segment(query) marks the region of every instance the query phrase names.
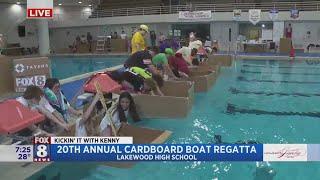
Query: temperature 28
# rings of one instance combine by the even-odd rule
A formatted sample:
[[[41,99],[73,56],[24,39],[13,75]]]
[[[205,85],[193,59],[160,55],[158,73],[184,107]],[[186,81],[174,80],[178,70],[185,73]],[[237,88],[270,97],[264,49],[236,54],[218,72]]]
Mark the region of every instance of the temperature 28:
[[[28,159],[29,156],[30,158],[31,154],[18,154],[18,159],[20,160],[24,160]]]

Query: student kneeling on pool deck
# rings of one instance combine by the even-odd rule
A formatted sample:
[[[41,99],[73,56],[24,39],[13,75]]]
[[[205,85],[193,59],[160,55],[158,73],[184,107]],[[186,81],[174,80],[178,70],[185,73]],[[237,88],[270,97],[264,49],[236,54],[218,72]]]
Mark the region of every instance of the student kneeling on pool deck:
[[[138,67],[132,67],[123,72],[114,71],[112,72],[108,72],[111,78],[121,84],[123,88],[123,90],[128,91],[134,93],[140,93],[149,94],[147,93],[155,94],[163,96],[163,94],[160,89],[161,88],[158,88],[163,86],[163,80],[161,76],[156,74],[152,74],[146,70]]]
[[[44,87],[44,91],[46,98],[49,102],[51,106],[59,112],[63,117],[66,123],[67,122],[70,117],[70,113],[71,114],[78,116],[82,115],[82,112],[74,109],[67,100],[60,88],[60,83],[58,79],[56,78],[50,78],[48,79],[47,79]]]
[[[139,93],[146,94],[157,95],[162,96],[164,95],[157,84],[152,78],[149,78],[145,79],[129,71],[127,71],[124,75],[124,80],[122,84],[124,89],[125,90],[134,93],[136,93],[141,94]]]
[[[24,92],[23,96],[17,98],[16,100],[25,106],[34,109],[38,110],[41,114],[45,115],[50,121],[58,125],[63,128],[63,129],[68,131],[70,126],[66,123],[64,121],[60,114],[52,107],[46,99],[44,93],[41,88],[37,86],[32,85],[27,87],[25,92]],[[52,126],[49,130],[50,130],[54,129],[53,128]]]
[[[112,117],[112,121],[115,126],[117,132],[119,130],[122,124],[127,124],[128,122],[128,118],[130,117],[135,122],[141,121],[140,120],[140,118],[136,110],[136,107],[132,97],[128,92],[124,92],[120,94],[119,101],[116,105],[114,109],[107,112],[112,114],[106,114],[100,124],[100,128],[101,136],[111,136],[112,134],[111,123],[111,119]]]
[[[129,87],[127,85],[127,90],[133,90],[137,93],[149,94],[154,95],[158,95],[162,96],[164,95],[160,89],[163,85],[163,80],[161,76],[157,75],[158,74],[153,75],[149,72],[146,70],[142,69],[138,67],[132,67],[126,72],[125,72],[123,76],[125,81],[130,83]],[[130,86],[131,84],[132,86],[131,88]]]
[[[196,57],[198,50],[195,48],[185,47],[183,47],[176,52],[177,53],[183,54],[182,55],[183,57],[186,62],[190,65],[192,65],[192,60]]]
[[[169,61],[170,67],[175,75],[176,76],[180,78],[180,77],[184,78],[188,78],[190,73],[190,71],[187,63],[183,58],[181,53],[176,53],[175,56],[173,56],[169,57]]]
[[[106,110],[104,109],[100,100],[99,94],[96,94],[90,104],[86,104],[84,108],[84,112],[83,116],[76,121],[76,129],[75,136],[81,137],[82,136],[99,136],[102,134],[99,130],[99,125],[104,116],[105,116]],[[111,93],[107,93],[103,95],[106,102],[112,99],[112,95]],[[111,107],[111,103],[107,103],[107,108]]]
[[[155,54],[153,51],[150,51],[147,50],[143,51],[139,51],[133,54],[126,60],[124,64],[124,68],[119,71],[123,71],[126,69],[133,67],[139,67],[143,69],[147,69],[153,74],[160,74],[157,70],[155,66],[152,63],[152,59]]]
[[[171,48],[167,48],[165,49],[165,53],[158,53],[158,48],[156,47],[155,46],[153,50],[156,54],[152,59],[152,64],[156,66],[162,65],[160,66],[162,66],[164,70],[164,74],[168,76],[168,77],[172,79],[176,79],[176,77],[172,71],[169,65],[168,60],[169,57],[174,55],[174,53],[172,49]]]

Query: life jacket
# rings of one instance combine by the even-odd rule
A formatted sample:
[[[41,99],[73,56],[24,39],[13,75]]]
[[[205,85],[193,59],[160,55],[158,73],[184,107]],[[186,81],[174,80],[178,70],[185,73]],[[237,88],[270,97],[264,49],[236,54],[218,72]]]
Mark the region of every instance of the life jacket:
[[[132,67],[128,70],[131,72],[137,75],[143,77],[141,78],[147,79],[152,78],[152,74],[148,71],[139,67]]]
[[[67,122],[68,118],[67,108],[66,104],[68,104],[68,102],[66,98],[62,92],[63,91],[59,91],[58,98],[57,96],[51,89],[47,88],[45,88],[44,91],[45,96],[48,101],[50,104],[52,106],[61,114],[66,122]]]
[[[97,73],[88,78],[88,80],[84,83],[83,88],[85,92],[96,93],[96,89],[95,85],[96,81],[101,87],[101,91],[104,93],[119,92],[120,92],[121,86],[120,84],[119,84],[110,77],[108,73],[100,72],[98,73]]]

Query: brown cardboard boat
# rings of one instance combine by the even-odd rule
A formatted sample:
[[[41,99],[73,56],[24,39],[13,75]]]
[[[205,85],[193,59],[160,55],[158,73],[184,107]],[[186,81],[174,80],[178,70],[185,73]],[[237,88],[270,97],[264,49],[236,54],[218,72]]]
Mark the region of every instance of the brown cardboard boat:
[[[213,85],[215,82],[218,75],[218,72],[216,71],[208,71],[207,67],[197,67],[199,68],[194,68],[190,69],[190,73],[189,78],[180,81],[193,81],[195,85],[195,92],[205,92],[209,90]]]
[[[119,129],[118,134],[121,136],[129,137],[133,137],[133,144],[159,144],[163,143],[171,136],[172,132],[165,130],[158,130],[130,125],[124,125]],[[138,162],[106,162],[108,163],[104,163],[104,165],[120,168],[130,168],[136,164]]]
[[[186,117],[191,109],[193,104],[194,94],[194,83],[189,81],[164,81],[164,85],[161,89],[165,96],[160,96],[154,95],[156,96],[141,94],[134,94],[133,96],[139,115],[143,118],[181,118]]]
[[[170,137],[172,133],[171,131],[163,130],[159,130],[131,125],[127,124],[123,124],[119,130],[118,131],[118,136],[123,137],[133,137],[133,144],[159,144],[163,143]],[[103,165],[120,168],[130,168],[136,164],[138,162],[104,162]],[[69,132],[63,132],[58,136],[73,136],[75,135],[75,131],[76,125],[73,125],[70,130]]]
[[[191,68],[190,69],[192,73],[199,72],[208,72],[212,71],[216,72],[217,76],[220,72],[220,66],[218,65],[211,65],[207,63],[205,64],[201,64],[198,66]]]

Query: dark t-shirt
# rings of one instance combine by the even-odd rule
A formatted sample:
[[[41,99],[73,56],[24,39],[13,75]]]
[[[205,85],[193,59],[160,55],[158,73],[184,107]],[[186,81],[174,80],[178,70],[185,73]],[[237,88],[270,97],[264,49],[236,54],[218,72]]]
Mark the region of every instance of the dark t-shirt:
[[[143,78],[139,76],[132,73],[132,72],[127,71],[125,72],[124,72],[122,76],[123,80],[124,80],[128,82],[133,86],[135,91],[139,91],[143,88],[144,82]]]
[[[133,54],[128,58],[124,64],[125,67],[128,68],[135,67],[139,67],[145,69],[147,68],[147,65],[151,65],[152,63],[151,58],[152,60],[152,58],[151,54],[147,51],[139,51]]]
[[[130,83],[133,86],[135,91],[140,91],[142,88],[144,84],[144,79],[141,77],[132,73],[132,72],[127,71],[123,72],[113,71],[112,72],[108,72],[108,73],[111,78],[119,83],[123,82],[121,81],[126,81]]]

